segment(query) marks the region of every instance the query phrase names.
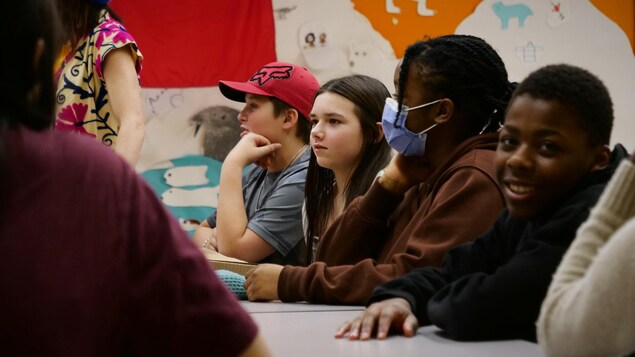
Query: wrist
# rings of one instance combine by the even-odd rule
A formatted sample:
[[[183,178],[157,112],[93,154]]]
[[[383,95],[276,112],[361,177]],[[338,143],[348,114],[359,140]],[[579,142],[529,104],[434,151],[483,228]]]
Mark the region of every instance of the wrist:
[[[404,181],[397,178],[389,172],[384,171],[380,173],[377,179],[378,184],[388,191],[394,193],[398,194],[402,194],[406,192],[412,185],[411,185]]]
[[[222,168],[229,167],[234,168],[241,171],[251,163],[246,160],[246,158],[242,157],[239,155],[228,155],[225,159],[222,164]]]
[[[206,239],[204,241],[201,247],[202,248],[207,248],[207,247],[209,243],[211,238],[211,234],[209,235],[208,235]]]

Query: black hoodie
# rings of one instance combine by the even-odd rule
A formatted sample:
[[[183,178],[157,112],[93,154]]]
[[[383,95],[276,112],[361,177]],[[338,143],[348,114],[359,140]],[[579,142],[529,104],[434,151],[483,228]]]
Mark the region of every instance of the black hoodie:
[[[492,228],[476,240],[457,247],[447,252],[442,268],[419,268],[401,278],[390,281],[375,288],[368,304],[394,297],[401,297],[409,301],[413,311],[421,325],[432,323],[443,329],[450,338],[465,340],[519,339],[536,340],[535,323],[552,277],[564,254],[575,237],[577,229],[586,219],[620,162],[629,156],[626,151],[619,143],[613,150],[610,166],[600,171],[591,173],[581,180],[571,195],[561,205],[530,221],[514,219],[507,209],[502,212]]]

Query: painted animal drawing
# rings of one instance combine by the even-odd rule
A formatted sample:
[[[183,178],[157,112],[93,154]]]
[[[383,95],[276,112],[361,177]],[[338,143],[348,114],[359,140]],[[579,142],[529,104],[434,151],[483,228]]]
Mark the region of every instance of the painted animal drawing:
[[[224,106],[211,106],[199,112],[189,121],[196,126],[194,135],[197,136],[198,132],[202,129],[202,143],[204,155],[222,162],[227,155],[240,139],[241,128],[237,119],[238,110]]]
[[[524,4],[514,4],[506,5],[499,1],[493,4],[492,7],[495,14],[500,18],[501,22],[501,29],[508,29],[510,19],[517,18],[518,20],[519,27],[523,27],[526,19],[533,14],[532,10],[528,6]]]
[[[285,20],[288,18],[285,16],[291,12],[296,9],[297,5],[294,5],[290,7],[286,7],[275,9],[274,12],[276,12],[279,20]]]

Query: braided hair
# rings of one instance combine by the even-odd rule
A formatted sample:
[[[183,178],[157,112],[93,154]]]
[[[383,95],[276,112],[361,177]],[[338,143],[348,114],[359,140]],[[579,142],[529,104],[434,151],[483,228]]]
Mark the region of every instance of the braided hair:
[[[483,39],[468,35],[447,35],[427,40],[416,42],[408,47],[403,58],[398,86],[399,111],[401,111],[403,99],[410,67],[415,65],[417,77],[426,91],[434,95],[451,99],[457,111],[463,112],[468,120],[464,125],[463,134],[468,137],[482,133],[498,131],[503,124],[506,107],[517,84],[508,82],[508,75],[503,61],[493,48]]]

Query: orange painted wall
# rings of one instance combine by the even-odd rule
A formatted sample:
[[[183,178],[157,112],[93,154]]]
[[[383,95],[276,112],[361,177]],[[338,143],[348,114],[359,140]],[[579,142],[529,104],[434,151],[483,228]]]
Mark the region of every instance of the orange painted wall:
[[[635,0],[591,0],[591,3],[608,17],[614,21],[625,32],[629,39],[634,52],[635,54]]]
[[[391,43],[396,56],[401,58],[408,45],[415,41],[423,39],[427,36],[432,37],[453,33],[463,19],[473,13],[480,0],[427,0],[427,7],[438,12],[433,16],[419,16],[417,12],[417,2],[412,0],[393,0],[394,5],[401,8],[401,13],[397,15],[386,13],[385,0],[352,0],[356,10],[366,16],[373,25],[376,30],[380,33]],[[592,4],[620,26],[630,40],[635,53],[635,0],[591,0]]]
[[[386,13],[385,0],[352,0],[357,11],[365,15],[373,25],[375,29],[391,43],[396,56],[401,58],[408,45],[427,36],[432,37],[453,33],[458,25],[468,16],[473,13],[480,0],[427,0],[427,7],[437,11],[436,16],[419,16],[417,12],[417,2],[412,0],[393,0],[394,5],[401,9],[401,13],[397,15]],[[393,25],[393,20],[399,21]]]

